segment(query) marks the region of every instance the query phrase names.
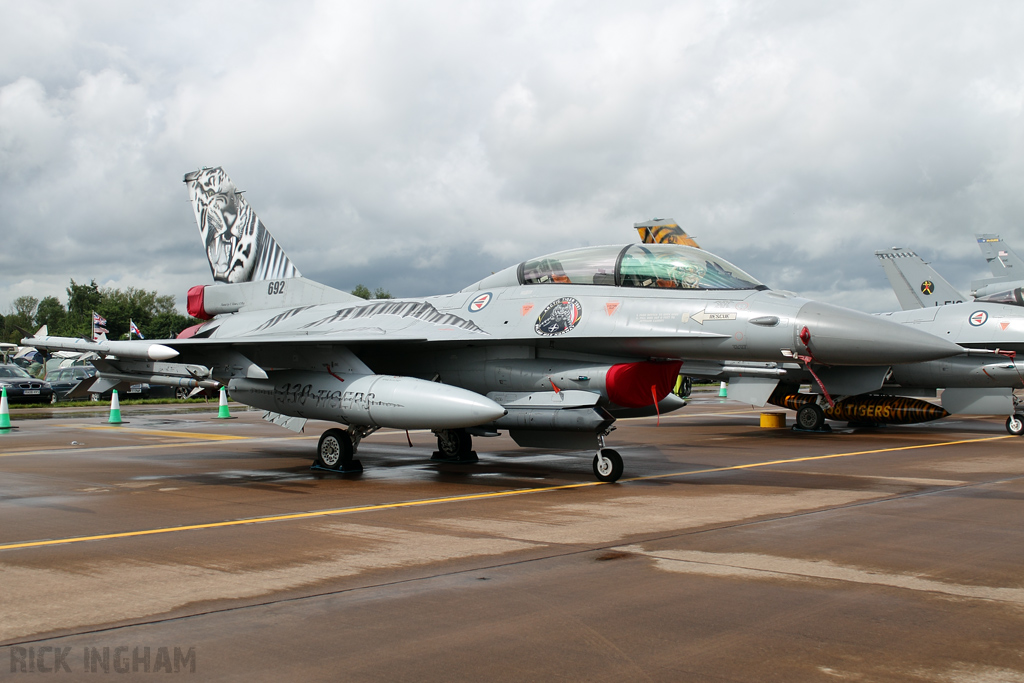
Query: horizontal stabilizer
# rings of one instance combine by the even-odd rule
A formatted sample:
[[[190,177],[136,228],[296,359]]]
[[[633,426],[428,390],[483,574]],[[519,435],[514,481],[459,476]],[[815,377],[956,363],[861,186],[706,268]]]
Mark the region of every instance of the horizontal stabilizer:
[[[187,307],[189,315],[206,321],[218,314],[284,308],[292,308],[332,303],[361,303],[365,301],[349,293],[300,277],[288,279],[195,286],[189,289]]]

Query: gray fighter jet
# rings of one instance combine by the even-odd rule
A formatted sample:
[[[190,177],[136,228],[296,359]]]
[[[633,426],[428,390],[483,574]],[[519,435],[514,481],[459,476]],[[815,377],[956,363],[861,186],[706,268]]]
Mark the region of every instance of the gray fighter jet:
[[[976,240],[993,274],[993,278],[971,282],[971,290],[973,295],[980,298],[1018,288],[1024,287],[1024,263],[1006,243],[996,234],[975,234]]]
[[[1017,289],[968,302],[941,276],[913,252],[897,248],[875,252],[905,311],[879,314],[883,318],[953,341],[965,348],[960,355],[939,360],[882,367],[824,367],[788,362],[763,363],[687,361],[680,370],[687,376],[729,380],[729,397],[755,406],[773,404],[797,410],[797,427],[809,431],[823,430],[826,419],[865,424],[910,424],[943,418],[951,414],[1006,415],[1007,432],[1016,435],[1024,434],[1024,415],[1014,389],[1024,388],[1024,364],[1018,363],[1015,355],[1024,351],[1024,295]],[[936,397],[941,388],[941,407],[923,399]],[[801,384],[810,386],[811,393],[800,393]]]
[[[473,461],[472,436],[489,436],[504,428],[520,446],[596,451],[592,466],[597,479],[615,482],[624,470],[620,455],[604,444],[617,416],[654,413],[681,404],[670,393],[684,360],[789,361],[801,367],[863,366],[885,374],[892,365],[932,360],[962,353],[960,346],[910,326],[769,289],[741,269],[706,251],[679,244],[633,244],[579,248],[530,259],[487,277],[455,293],[431,297],[365,301],[302,277],[220,167],[189,173],[185,177],[216,284],[194,287],[187,298],[190,314],[209,320],[172,340],[95,343],[40,335],[24,342],[41,349],[90,350],[103,356],[109,383],[143,380],[152,383],[221,382],[236,400],[267,411],[266,418],[297,430],[309,419],[323,419],[348,426],[326,431],[319,440],[315,467],[344,471],[359,470],[354,454],[361,440],[380,427],[433,430],[438,436],[438,460]]]

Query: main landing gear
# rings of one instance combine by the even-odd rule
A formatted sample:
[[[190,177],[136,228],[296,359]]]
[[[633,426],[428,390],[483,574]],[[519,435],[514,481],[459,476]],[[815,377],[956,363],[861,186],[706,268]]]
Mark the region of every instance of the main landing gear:
[[[472,449],[472,435],[465,429],[443,429],[433,431],[437,438],[438,450],[432,454],[431,460],[444,462],[465,463],[478,462],[478,456]]]
[[[334,428],[323,433],[318,443],[317,454],[312,469],[324,470],[342,473],[361,473],[363,469],[360,461],[354,458],[359,442],[378,428],[372,427],[353,427],[346,430]]]
[[[1006,425],[1006,429],[1010,435],[1021,436],[1024,432],[1024,413],[1016,412],[1007,418]]]
[[[341,473],[358,473],[363,471],[360,461],[354,458],[359,442],[378,428],[351,426],[347,429],[332,428],[323,433],[318,444],[316,458],[311,469]],[[473,463],[478,461],[477,454],[472,449],[472,435],[465,429],[436,429],[438,449],[432,456],[433,461],[453,463]],[[618,452],[605,446],[604,435],[598,435],[598,448],[593,461],[593,473],[599,481],[609,483],[619,481],[624,471],[623,459]]]

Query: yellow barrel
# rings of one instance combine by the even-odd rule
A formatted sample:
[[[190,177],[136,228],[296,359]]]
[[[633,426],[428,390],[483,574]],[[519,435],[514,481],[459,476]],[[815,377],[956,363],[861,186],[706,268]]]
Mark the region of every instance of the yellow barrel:
[[[760,428],[786,428],[786,415],[782,412],[762,412],[760,415]]]

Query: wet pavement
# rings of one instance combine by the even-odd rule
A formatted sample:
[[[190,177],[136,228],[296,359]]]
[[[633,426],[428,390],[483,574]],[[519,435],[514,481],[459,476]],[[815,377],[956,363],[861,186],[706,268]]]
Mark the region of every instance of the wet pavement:
[[[216,405],[201,413],[122,411],[129,424],[110,427],[102,417],[68,413],[45,420],[14,420],[19,429],[0,436],[0,677],[20,678],[55,667],[67,678],[131,680],[168,672],[198,680],[395,680],[1024,681],[1024,441],[1007,435],[1000,419],[959,419],[906,427],[807,434],[758,428],[759,411],[704,393],[668,417],[620,421],[609,442],[627,462],[621,483],[596,484],[589,456],[518,448],[507,436],[474,440],[481,461],[471,466],[430,462],[436,440],[428,433],[377,432],[361,445],[362,476],[312,472],[308,466],[325,423],[309,422],[301,435],[261,421],[259,412],[234,411],[232,420],[216,420]]]

